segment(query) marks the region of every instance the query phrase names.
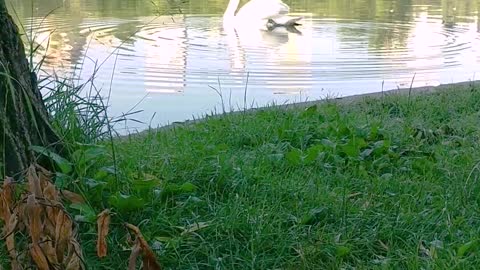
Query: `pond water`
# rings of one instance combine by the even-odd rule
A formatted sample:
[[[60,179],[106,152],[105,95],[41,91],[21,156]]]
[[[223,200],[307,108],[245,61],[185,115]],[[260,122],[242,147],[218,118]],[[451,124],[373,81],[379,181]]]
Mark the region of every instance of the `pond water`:
[[[129,123],[128,128],[145,128],[148,123],[155,126],[197,117],[215,110],[244,108],[246,99],[247,107],[324,98],[328,96],[342,96],[372,92],[409,86],[415,74],[414,86],[434,85],[474,79],[480,68],[480,0],[285,0],[294,15],[304,16],[302,25],[297,27],[298,32],[281,29],[272,32],[256,30],[241,33],[222,28],[222,15],[229,0],[34,0],[8,0],[29,36],[33,35],[40,46],[35,58],[36,63],[45,55],[42,67],[45,73],[74,74],[84,81],[96,70],[95,83],[105,96],[109,94],[110,116],[118,116],[134,108],[143,111],[132,117],[147,124]]]

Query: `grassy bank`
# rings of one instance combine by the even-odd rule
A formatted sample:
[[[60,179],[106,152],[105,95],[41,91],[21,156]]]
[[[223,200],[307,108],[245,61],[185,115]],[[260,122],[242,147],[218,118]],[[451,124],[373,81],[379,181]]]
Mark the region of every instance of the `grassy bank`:
[[[56,185],[83,194],[87,203],[70,205],[69,210],[78,222],[87,269],[126,269],[130,252],[126,230],[121,224],[127,222],[138,225],[165,269],[469,269],[476,269],[480,262],[480,215],[478,206],[480,195],[480,88],[465,84],[450,87],[445,90],[421,95],[382,95],[287,109],[270,108],[212,118],[199,122],[115,140],[113,153],[110,145],[80,144],[73,146],[72,169],[56,176]],[[113,213],[107,258],[98,259],[95,252],[96,230],[95,217],[103,208],[112,208]]]
[[[158,189],[138,191],[135,180],[124,191],[146,199],[141,211],[119,213],[119,219],[139,224],[151,244],[158,248],[159,259],[165,266],[177,269],[303,269],[348,268],[473,269],[480,264],[478,253],[480,228],[479,199],[480,88],[466,85],[427,95],[398,95],[370,98],[340,104],[328,103],[313,107],[284,110],[272,108],[244,114],[229,115],[195,124],[122,140],[117,146],[118,166],[133,179],[158,179]],[[126,263],[117,249],[109,258],[111,264]]]

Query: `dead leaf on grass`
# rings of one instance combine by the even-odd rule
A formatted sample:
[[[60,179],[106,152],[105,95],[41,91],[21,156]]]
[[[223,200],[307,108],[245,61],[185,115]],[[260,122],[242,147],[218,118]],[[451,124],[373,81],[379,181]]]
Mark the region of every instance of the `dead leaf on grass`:
[[[135,255],[134,252],[137,252],[137,247],[139,247],[143,256],[143,270],[161,270],[161,266],[158,262],[154,253],[141,233],[138,227],[128,223],[124,225],[133,232],[136,236],[135,240],[135,244],[130,257],[129,264],[129,270],[135,269],[135,264],[131,265],[133,259],[132,257],[138,257],[138,255]]]
[[[97,256],[101,258],[106,256],[107,254],[107,245],[106,238],[108,234],[109,230],[110,220],[110,210],[108,209],[103,210],[98,216],[97,221],[97,235],[98,233],[97,242]]]
[[[68,190],[61,190],[60,192],[62,196],[70,202],[70,203],[75,204],[80,204],[85,203],[85,201],[83,197],[79,194],[72,192]]]
[[[28,221],[28,227],[30,236],[33,244],[37,244],[40,240],[40,238],[42,231],[42,227],[41,217],[42,211],[41,207],[36,199],[34,194],[31,194],[27,197],[26,214]]]
[[[41,248],[38,243],[34,243],[30,249],[31,256],[32,258],[39,270],[50,270],[47,259]]]
[[[72,222],[70,218],[63,212],[59,212],[56,218],[56,222],[55,233],[56,248],[57,256],[60,261],[63,261],[64,257],[64,253],[66,252],[71,237],[72,231]]]

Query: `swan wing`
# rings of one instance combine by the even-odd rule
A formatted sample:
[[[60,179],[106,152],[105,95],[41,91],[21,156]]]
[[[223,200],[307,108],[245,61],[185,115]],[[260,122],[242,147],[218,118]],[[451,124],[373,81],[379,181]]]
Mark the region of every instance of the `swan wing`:
[[[242,7],[238,12],[236,16],[238,18],[246,19],[251,20],[263,20],[280,17],[285,15],[289,13],[289,7],[284,3],[280,0],[251,0]]]

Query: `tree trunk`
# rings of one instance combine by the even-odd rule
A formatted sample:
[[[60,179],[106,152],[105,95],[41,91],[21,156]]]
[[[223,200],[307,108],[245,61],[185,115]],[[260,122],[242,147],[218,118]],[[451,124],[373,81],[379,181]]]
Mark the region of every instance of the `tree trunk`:
[[[0,0],[0,130],[0,143],[2,147],[0,161],[2,175],[16,176],[24,171],[31,163],[36,162],[34,154],[29,147],[35,145],[46,147],[56,152],[60,149],[59,138],[50,125],[47,111],[37,84],[36,75],[30,71],[23,44],[17,27],[8,13],[4,0]]]

